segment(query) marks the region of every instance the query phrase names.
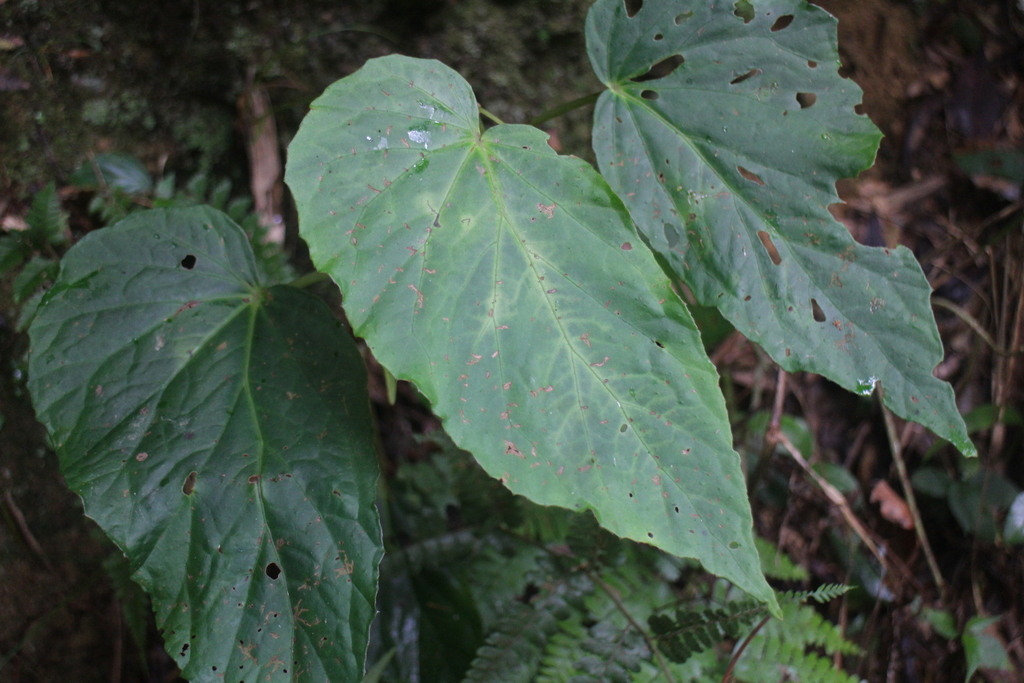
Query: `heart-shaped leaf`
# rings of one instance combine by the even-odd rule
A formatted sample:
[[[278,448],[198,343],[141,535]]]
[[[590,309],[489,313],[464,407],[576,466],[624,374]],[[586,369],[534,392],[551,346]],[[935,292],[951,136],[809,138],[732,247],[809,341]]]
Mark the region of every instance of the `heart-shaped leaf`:
[[[30,388],[39,417],[48,427],[69,486],[82,496],[86,510],[129,557],[137,581],[151,594],[168,650],[190,680],[358,680],[362,673],[382,545],[374,502],[377,473],[373,435],[361,359],[351,339],[319,300],[293,287],[262,287],[245,234],[223,214],[203,207],[143,212],[85,238],[64,256],[61,273],[31,326]]]
[[[374,61],[329,88],[313,105],[289,151],[288,180],[299,210],[301,230],[315,263],[338,282],[352,326],[395,376],[416,382],[455,441],[512,490],[540,503],[594,511],[600,522],[613,532],[700,560],[705,567],[773,605],[775,599],[759,571],[745,489],[716,375],[689,314],[633,228],[623,206],[593,169],[579,159],[557,156],[538,129],[503,124],[481,133],[474,95],[461,76],[436,62],[389,56]]]
[[[818,372],[851,391],[867,395],[881,382],[884,403],[899,415],[927,426],[969,456],[975,454],[948,384],[935,378],[932,372],[943,350],[929,304],[930,287],[908,249],[870,248],[857,244],[827,210],[837,200],[835,179],[854,175],[872,161],[880,135],[867,118],[854,113],[861,91],[838,75],[834,18],[802,0],[683,3],[672,0],[645,0],[632,17],[622,0],[598,0],[587,17],[587,44],[593,67],[609,89],[600,96],[595,114],[594,145],[601,172],[622,198],[648,241],[703,304],[716,306],[747,337],[759,343],[784,369]]]

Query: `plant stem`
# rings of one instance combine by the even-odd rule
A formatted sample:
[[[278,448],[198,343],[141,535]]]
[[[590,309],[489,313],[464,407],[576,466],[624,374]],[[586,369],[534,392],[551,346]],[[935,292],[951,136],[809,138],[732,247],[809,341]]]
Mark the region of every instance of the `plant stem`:
[[[722,683],[731,683],[734,669],[740,657],[754,637],[765,625],[771,618],[770,614],[763,618],[751,632],[747,635],[730,660],[726,671],[723,676]]]
[[[866,528],[856,516],[845,497],[830,483],[816,471],[810,465],[801,452],[797,449],[783,432],[780,430],[771,437],[779,444],[781,444],[821,489],[831,503],[837,507],[851,528],[880,563],[883,568],[888,569],[889,565],[885,556],[874,542]]]
[[[505,122],[478,103],[478,108],[481,115],[494,123],[500,125]]]
[[[889,410],[881,403],[882,391],[879,387],[879,401],[885,424],[891,452],[894,459],[906,501],[914,522],[914,528],[923,549],[928,565],[940,594],[940,598],[945,602],[946,596],[946,586],[935,557],[926,534],[922,518],[919,511],[902,452],[899,436],[896,432],[895,422]]]
[[[1024,350],[1011,348],[1005,349],[998,345],[991,335],[987,332],[977,320],[961,307],[950,301],[941,297],[933,297],[932,300],[933,305],[943,308],[952,312],[971,328],[992,350],[995,353],[1002,356],[1007,356],[1024,352]]]
[[[555,118],[575,109],[589,105],[595,102],[603,90],[594,92],[584,96],[556,106],[531,119],[528,124],[533,126],[537,126],[551,119]]]
[[[632,616],[615,590],[601,579],[596,571],[587,569],[586,572],[590,578],[612,601],[620,612],[630,624],[642,637],[655,658],[657,666],[661,671],[668,683],[675,683],[675,679],[664,656],[650,637],[647,632]]]
[[[329,279],[328,275],[318,271],[314,271],[301,276],[289,283],[290,286],[300,289],[304,289],[318,283]]]

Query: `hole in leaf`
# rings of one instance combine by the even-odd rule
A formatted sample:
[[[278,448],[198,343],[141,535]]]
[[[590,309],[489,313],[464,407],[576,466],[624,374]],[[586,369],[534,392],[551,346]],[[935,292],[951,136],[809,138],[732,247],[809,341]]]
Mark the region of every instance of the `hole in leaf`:
[[[183,494],[187,496],[192,494],[195,488],[197,477],[197,471],[191,471],[184,480],[182,487]]]
[[[791,25],[794,19],[793,15],[788,14],[781,16],[775,21],[770,30],[774,32],[783,30]]]
[[[865,114],[865,110],[864,109],[863,104],[857,104],[854,108],[855,113],[859,115],[863,115]]]
[[[762,73],[760,69],[756,68],[752,68],[747,72],[741,75],[736,77],[730,81],[730,85],[735,85],[747,80]]]
[[[627,16],[631,18],[635,16],[642,8],[643,4],[643,0],[624,0],[624,5],[626,10]]]
[[[825,314],[816,300],[813,297],[810,301],[812,308],[812,314],[815,321],[820,323],[825,322],[826,318]]]
[[[734,10],[733,14],[743,20],[745,24],[751,22],[755,17],[755,11],[753,6],[749,0],[737,0],[734,5]]]
[[[807,62],[807,66],[812,69],[817,67],[818,65],[817,61],[812,60],[808,60]]]
[[[658,99],[659,95],[656,91],[650,90],[643,90],[641,93],[641,97],[644,99],[653,101]]]
[[[190,270],[194,268],[196,264],[197,260],[195,256],[191,254],[187,254],[180,262],[181,266],[188,270]]]
[[[748,170],[741,166],[737,166],[736,168],[743,178],[756,184],[764,187],[765,183],[761,177],[755,173]]]
[[[664,344],[658,340],[654,340],[655,345],[663,349],[665,348]]]
[[[693,11],[688,11],[679,14],[675,16],[674,21],[675,25],[680,25],[684,22],[690,19],[693,15]]]
[[[766,231],[760,230],[756,233],[768,254],[773,264],[777,266],[781,264],[781,257],[770,236]]]
[[[179,657],[184,657],[189,649],[190,645],[189,643],[184,643],[179,654]]]
[[[660,41],[664,39],[664,35],[661,33],[656,33],[653,37],[654,42],[655,41]]]
[[[798,92],[795,97],[803,110],[809,108],[815,104],[817,98],[814,93]]]
[[[272,580],[276,580],[280,576],[281,572],[281,568],[274,562],[270,562],[266,567],[265,572],[268,577]]]
[[[633,79],[636,82],[643,82],[666,77],[685,62],[684,56],[676,54],[668,57],[656,63],[645,73]]]

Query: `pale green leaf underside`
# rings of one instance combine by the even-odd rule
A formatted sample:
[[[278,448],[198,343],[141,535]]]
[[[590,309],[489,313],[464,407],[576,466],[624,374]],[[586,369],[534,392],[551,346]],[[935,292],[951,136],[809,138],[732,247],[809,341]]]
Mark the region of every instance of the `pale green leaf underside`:
[[[620,202],[592,169],[580,160],[556,155],[540,130],[503,124],[480,134],[474,93],[461,77],[438,62],[390,57],[369,61],[360,71],[334,84],[314,104],[290,149],[287,178],[300,212],[300,228],[318,268],[331,274],[343,291],[346,312],[356,332],[397,377],[414,381],[442,418],[453,439],[512,490],[542,504],[593,510],[602,524],[614,532],[692,558],[768,602],[773,598],[759,571],[745,489],[716,376],[689,315],[634,230]]]
[[[30,388],[38,414],[51,433],[69,486],[83,497],[86,510],[127,554],[138,581],[151,593],[167,648],[190,680],[301,680],[359,680],[373,614],[381,539],[375,507],[376,459],[362,363],[353,343],[319,300],[288,287],[262,288],[245,234],[224,215],[206,208],[147,211],[86,237],[64,257],[61,274],[31,327]]]
[[[838,76],[834,18],[801,0],[756,1],[750,21],[736,15],[732,2],[645,1],[634,17],[628,17],[622,0],[598,0],[587,18],[588,51],[596,72],[609,89],[598,99],[593,140],[601,172],[621,197],[652,247],[662,255],[703,305],[715,305],[747,337],[759,343],[785,369],[818,372],[851,391],[868,395],[878,382],[884,387],[884,403],[900,416],[925,425],[969,455],[975,454],[948,384],[935,378],[932,371],[942,357],[942,348],[929,303],[930,288],[912,254],[903,247],[891,250],[858,245],[826,209],[838,200],[834,187],[837,178],[852,176],[872,161],[880,135],[867,118],[854,113],[861,94],[855,84]],[[655,64],[678,55],[684,60],[666,76],[637,82]]]

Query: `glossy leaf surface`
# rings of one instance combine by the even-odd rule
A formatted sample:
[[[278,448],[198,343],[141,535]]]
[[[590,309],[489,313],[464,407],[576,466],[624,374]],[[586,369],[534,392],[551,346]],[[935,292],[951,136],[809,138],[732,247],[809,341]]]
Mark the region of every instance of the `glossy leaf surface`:
[[[151,594],[167,649],[190,680],[314,681],[360,679],[374,604],[381,538],[374,502],[377,465],[362,362],[349,336],[319,300],[294,288],[261,286],[245,234],[225,216],[208,208],[145,211],[85,238],[65,256],[61,273],[31,328],[30,388],[39,417],[49,429],[69,485],[82,496],[87,511],[128,556],[136,579]]]
[[[870,248],[856,243],[826,208],[839,201],[833,185],[838,178],[852,176],[872,162],[880,135],[868,119],[855,113],[861,92],[852,82],[839,77],[834,18],[802,0],[771,0],[753,3],[646,0],[631,17],[623,0],[598,0],[587,20],[588,53],[599,77],[609,89],[600,96],[595,113],[594,146],[602,173],[622,199],[653,249],[660,253],[702,304],[716,306],[743,334],[760,344],[784,369],[814,371],[857,393],[870,394],[880,382],[885,404],[900,416],[924,424],[968,455],[975,454],[948,384],[933,377],[933,369],[942,357],[942,348],[929,303],[930,288],[912,254],[906,248]]]
[[[525,126],[500,125],[481,133],[474,94],[461,76],[436,62],[391,56],[368,62],[361,70],[331,86],[313,105],[289,151],[288,180],[299,210],[301,230],[318,268],[330,274],[343,290],[345,310],[355,330],[396,377],[416,382],[455,441],[512,490],[542,504],[593,510],[601,523],[613,532],[692,558],[767,602],[775,600],[759,572],[745,488],[717,380],[689,314],[634,229],[623,206],[593,169],[578,159],[557,156],[541,131]]]

